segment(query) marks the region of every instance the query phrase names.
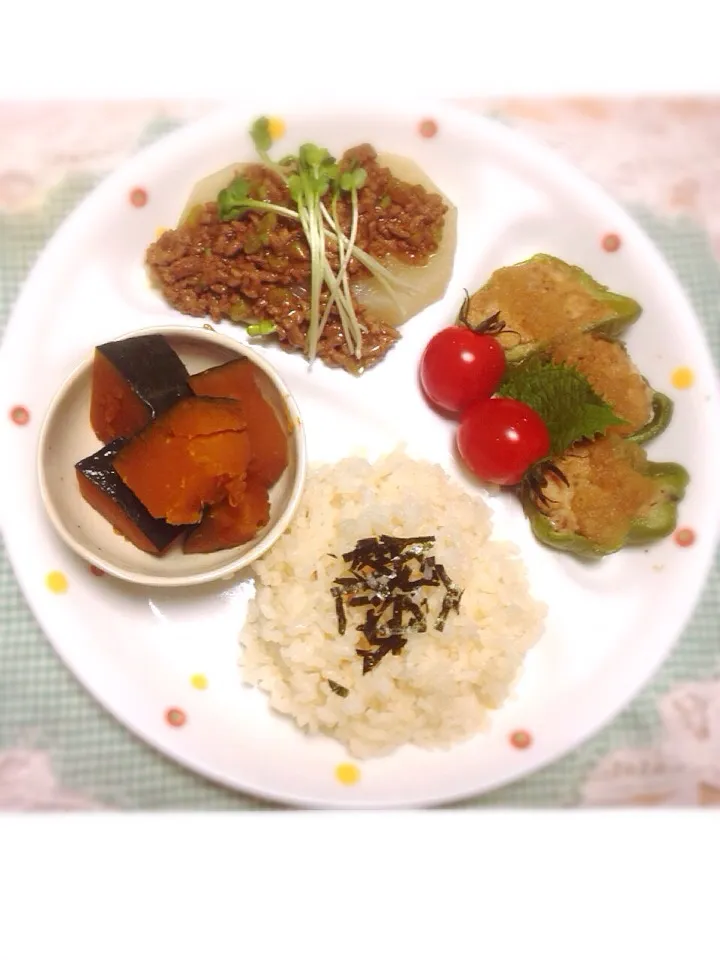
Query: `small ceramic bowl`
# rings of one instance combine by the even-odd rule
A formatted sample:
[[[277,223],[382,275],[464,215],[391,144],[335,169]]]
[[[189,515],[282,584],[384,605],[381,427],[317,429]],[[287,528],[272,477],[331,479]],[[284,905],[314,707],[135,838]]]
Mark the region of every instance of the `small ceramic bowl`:
[[[296,402],[272,366],[251,348],[208,327],[162,326],[133,331],[117,339],[122,339],[149,334],[163,334],[192,374],[239,357],[246,357],[255,365],[262,392],[278,413],[288,437],[289,463],[284,473],[271,490],[271,520],[254,540],[235,548],[208,554],[185,555],[177,544],[161,557],[155,557],[140,550],[115,531],[109,522],[88,505],[79,492],[75,469],[75,463],[102,447],[90,426],[90,411],[93,353],[67,379],[52,402],[40,433],[38,459],[40,492],[48,517],[62,540],[82,558],[110,575],[136,584],[167,587],[185,587],[231,577],[265,553],[286,529],[298,505],[306,475],[305,433]]]

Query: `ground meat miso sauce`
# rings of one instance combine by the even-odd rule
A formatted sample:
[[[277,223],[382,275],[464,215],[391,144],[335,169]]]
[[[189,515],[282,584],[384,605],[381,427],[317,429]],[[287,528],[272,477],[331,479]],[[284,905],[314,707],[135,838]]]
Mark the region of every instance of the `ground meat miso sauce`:
[[[254,322],[272,320],[279,342],[303,351],[308,324],[310,273],[309,250],[300,224],[271,212],[250,209],[238,220],[223,222],[218,219],[217,205],[211,202],[193,209],[183,225],[163,233],[147,250],[146,261],[153,279],[170,305],[185,315]],[[403,183],[378,163],[376,151],[367,143],[347,151],[341,161],[341,169],[354,162],[366,169],[367,179],[358,193],[359,218],[356,245],[380,261],[390,256],[404,263],[423,265],[436,250],[441,239],[447,207],[440,196],[427,192],[422,186]],[[355,374],[379,361],[400,335],[394,327],[374,317],[353,300],[358,319],[363,326],[363,356],[359,361],[347,351],[337,309],[334,305],[318,346],[318,356],[330,366],[341,366]],[[258,164],[245,166],[242,174],[252,182],[251,197],[295,209],[284,183],[270,169]],[[351,209],[349,197],[343,194],[338,202],[339,218],[347,237],[350,231]],[[337,248],[327,239],[327,256],[333,271],[338,271]],[[351,279],[368,271],[353,258],[348,266]],[[329,291],[323,286],[320,311],[324,311]]]

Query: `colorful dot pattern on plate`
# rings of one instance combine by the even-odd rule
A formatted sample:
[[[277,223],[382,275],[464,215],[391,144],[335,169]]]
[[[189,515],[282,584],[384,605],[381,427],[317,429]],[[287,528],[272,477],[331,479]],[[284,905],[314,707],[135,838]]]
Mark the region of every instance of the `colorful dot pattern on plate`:
[[[271,117],[268,121],[268,131],[271,138],[274,141],[278,140],[284,135],[286,128],[285,122],[281,118],[275,117]]]
[[[607,233],[602,239],[602,247],[607,252],[615,252],[621,247],[621,241],[619,236],[614,233]]]
[[[60,571],[54,570],[48,573],[45,578],[46,585],[49,591],[56,594],[62,594],[66,592],[68,588],[68,581],[66,575]]]
[[[428,139],[436,136],[438,132],[438,125],[433,119],[427,118],[420,122],[418,129],[421,136]]]
[[[672,371],[671,378],[672,385],[677,389],[686,389],[692,386],[694,382],[694,374],[691,368],[684,366],[678,366]]]
[[[24,426],[30,421],[30,414],[27,408],[21,405],[18,405],[11,408],[10,413],[10,417],[13,422],[14,423],[19,426]]]
[[[674,539],[676,544],[681,547],[689,547],[694,544],[696,537],[694,530],[688,527],[684,527],[677,530],[674,535]]]
[[[360,779],[360,770],[355,764],[349,763],[342,763],[337,766],[335,770],[335,775],[338,781],[344,785],[349,786],[356,784]]]
[[[510,740],[511,745],[517,749],[526,749],[532,745],[532,737],[526,730],[518,730],[511,733]]]
[[[148,195],[146,190],[140,187],[136,187],[131,191],[129,196],[130,202],[134,207],[139,208],[144,207],[148,201]]]
[[[190,681],[191,685],[196,689],[201,690],[205,690],[208,685],[208,681],[205,675],[200,673],[196,673],[191,676]]]
[[[92,564],[89,565],[89,570],[92,575],[96,577],[101,577],[105,575],[104,571],[98,567]]]
[[[183,726],[186,722],[187,718],[185,712],[179,708],[169,708],[165,714],[165,719],[170,726],[177,727]]]
[[[154,790],[167,801],[167,805],[196,806],[206,802],[209,795],[217,795],[219,806],[254,806],[254,801],[248,799],[249,786],[258,783],[260,796],[256,805],[264,806],[266,795],[270,801],[307,803],[316,806],[325,799],[330,806],[339,796],[345,805],[357,805],[356,803],[380,805],[401,803],[414,804],[452,801],[455,799],[444,794],[445,782],[453,784],[467,799],[467,805],[489,802],[492,805],[496,800],[492,795],[480,802],[479,795],[495,788],[496,768],[503,782],[518,772],[525,773],[527,764],[545,763],[549,754],[568,748],[568,740],[581,738],[582,743],[624,705],[613,700],[612,684],[592,685],[592,695],[583,703],[582,717],[564,716],[562,707],[548,716],[543,707],[537,716],[538,725],[529,722],[530,716],[516,717],[515,722],[528,722],[528,728],[512,728],[513,720],[497,732],[498,742],[491,745],[493,761],[466,763],[464,758],[469,748],[463,746],[458,749],[460,767],[456,768],[454,759],[439,751],[418,757],[419,751],[404,751],[393,759],[367,765],[356,758],[345,755],[343,763],[339,760],[343,755],[336,744],[318,745],[311,739],[304,752],[305,741],[281,734],[279,725],[286,721],[273,718],[260,696],[243,702],[244,691],[236,690],[238,678],[233,672],[227,685],[218,684],[212,665],[202,657],[202,632],[219,634],[228,626],[227,648],[234,666],[238,635],[245,612],[245,592],[221,586],[223,602],[216,603],[206,600],[207,590],[198,591],[200,602],[196,610],[180,595],[179,602],[170,599],[166,604],[169,620],[164,625],[142,596],[143,592],[125,588],[121,582],[115,587],[111,575],[93,588],[93,573],[87,563],[70,566],[73,590],[58,596],[49,594],[45,577],[54,558],[63,561],[57,554],[54,541],[45,536],[28,550],[23,530],[14,520],[20,511],[7,511],[18,531],[12,530],[14,539],[7,537],[7,550],[25,581],[34,589],[33,600],[46,606],[52,629],[49,640],[73,671],[83,676],[93,694],[112,709],[112,714],[152,743],[165,740],[172,748],[173,761],[150,759],[156,755],[144,747],[134,748],[136,758],[125,747],[127,736],[114,721],[104,725],[108,729],[107,740],[96,741],[106,764],[127,761],[127,770],[122,769],[128,802],[142,805],[146,792]],[[384,109],[378,109],[382,123],[380,130],[392,129],[392,146],[399,154],[411,157],[413,149],[418,155],[433,154],[433,169],[439,186],[452,184],[452,198],[457,201],[460,214],[460,244],[475,245],[475,237],[463,236],[462,230],[466,221],[478,224],[478,230],[486,222],[492,225],[492,236],[478,236],[478,245],[486,240],[495,244],[498,237],[509,236],[508,247],[498,251],[510,262],[516,221],[512,219],[516,214],[519,220],[526,215],[522,205],[514,202],[516,197],[526,195],[520,191],[525,188],[544,197],[543,191],[546,189],[570,212],[566,222],[558,224],[557,233],[552,223],[545,234],[544,219],[530,220],[531,224],[539,223],[537,249],[559,247],[576,230],[590,242],[583,248],[587,253],[587,263],[583,262],[591,274],[604,278],[602,263],[618,268],[617,289],[625,291],[624,272],[634,277],[630,292],[637,292],[643,306],[645,289],[657,292],[657,314],[652,317],[652,342],[646,349],[646,360],[652,355],[655,370],[660,373],[657,389],[662,390],[663,380],[668,391],[689,406],[685,412],[688,424],[700,423],[707,410],[712,410],[713,402],[704,407],[699,387],[707,389],[705,382],[708,370],[690,342],[683,344],[683,351],[673,353],[672,343],[675,336],[685,340],[683,304],[677,298],[666,297],[661,269],[655,269],[649,253],[645,261],[642,244],[636,242],[633,230],[624,230],[618,256],[605,250],[601,244],[606,233],[614,230],[611,207],[603,209],[599,192],[596,204],[588,190],[588,203],[582,202],[579,174],[577,178],[567,176],[568,187],[565,191],[561,167],[553,171],[550,157],[547,158],[547,174],[543,157],[538,155],[538,173],[534,175],[535,158],[530,144],[525,155],[519,147],[517,168],[524,175],[515,193],[515,181],[511,175],[517,165],[502,161],[507,156],[514,156],[514,147],[509,139],[506,147],[501,143],[505,134],[500,126],[494,131],[488,128],[486,139],[481,129],[475,139],[469,115],[457,123],[442,110],[431,113],[429,107],[382,120]],[[154,211],[174,209],[183,202],[187,192],[185,185],[178,191],[164,185],[176,183],[183,163],[199,176],[211,173],[220,164],[216,157],[226,154],[229,160],[237,160],[234,144],[239,132],[243,141],[243,131],[263,109],[261,102],[251,112],[249,103],[246,123],[239,115],[223,126],[218,123],[217,136],[210,131],[207,141],[193,141],[183,133],[177,141],[188,145],[174,153],[169,148],[165,162],[159,152],[143,167],[140,162],[131,168],[129,177],[119,169],[117,183],[122,186],[115,192],[115,203],[108,205],[101,195],[96,205],[94,195],[79,216],[86,216],[85,234],[79,228],[74,235],[77,250],[77,269],[70,263],[70,254],[75,255],[69,248],[61,249],[65,231],[54,246],[59,252],[55,269],[49,259],[47,278],[38,270],[31,279],[37,304],[43,304],[46,296],[49,303],[54,288],[51,271],[67,264],[63,273],[63,282],[56,290],[70,290],[70,295],[77,289],[88,259],[92,263],[92,254],[102,257],[118,254],[117,259],[108,262],[117,277],[134,276],[142,259],[142,243],[137,250],[124,243],[111,243],[96,252],[92,248],[92,239],[110,236],[128,226],[131,219],[144,238],[143,243],[150,243],[159,216]],[[663,622],[666,618],[665,597],[678,594],[673,607],[668,599],[667,611],[683,612],[684,601],[681,589],[676,591],[672,581],[691,581],[687,570],[694,571],[700,562],[697,558],[703,553],[704,541],[709,536],[712,518],[699,502],[691,517],[683,518],[685,525],[703,524],[694,529],[699,539],[688,549],[683,549],[670,537],[667,549],[659,552],[667,559],[662,590],[658,590],[656,573],[651,584],[647,577],[634,578],[636,569],[644,571],[652,557],[640,557],[642,564],[632,564],[627,584],[622,576],[617,591],[620,608],[627,598],[627,621],[632,622],[634,611],[630,611],[636,596],[646,589],[655,598],[648,611],[648,628],[633,640],[632,685],[639,685],[646,677],[644,659],[647,646],[648,661],[653,660],[653,667],[672,638],[666,637]],[[347,397],[342,397],[342,406],[331,391],[332,381],[341,379],[334,371],[329,374],[327,397],[337,406],[337,423],[347,423],[344,416],[357,417],[357,424],[352,424],[352,444],[368,444],[368,457],[386,441],[384,433],[378,436],[386,428],[388,437],[394,440],[394,431],[405,426],[401,414],[395,419],[390,416],[393,395],[397,396],[395,370],[387,370],[389,402],[380,389],[360,391],[356,407]],[[558,806],[576,799],[575,766],[563,763],[534,778],[531,786],[520,782],[512,795],[542,805],[548,800]],[[672,263],[677,257],[678,271],[688,277],[692,295],[703,304],[711,280],[703,277],[702,284],[694,275],[699,274],[684,229],[677,238],[667,226],[667,237],[661,224],[657,232],[664,236],[662,250]],[[26,375],[19,363],[14,392],[8,394],[11,407],[13,403],[27,403],[31,416],[29,428],[17,427],[9,419],[10,408],[6,407],[6,428],[18,443],[27,442],[34,434],[43,393],[35,390],[16,389],[23,386],[21,377]],[[39,378],[46,373],[49,374],[54,362],[50,352],[33,350],[32,339],[53,338],[50,323],[43,321],[26,325],[27,368]],[[564,648],[575,648],[576,627],[571,621],[565,631],[564,603],[558,604],[556,642],[563,655],[557,672],[557,691],[574,682],[575,659],[565,664]],[[601,644],[604,661],[613,673],[616,663],[623,665],[627,635],[623,636],[623,622],[618,618],[618,632],[593,633],[594,623],[588,624],[594,649]],[[502,169],[503,177],[498,177],[497,207],[494,196],[469,194],[478,179],[474,173],[467,176],[467,188],[463,179],[463,170],[490,163]],[[298,118],[280,108],[277,112],[283,115],[287,124],[286,136],[278,143],[278,156],[283,152],[282,144],[291,140],[293,148],[316,133],[306,107]],[[137,657],[135,648],[146,647],[157,658],[157,675],[146,685],[141,674],[136,685],[128,674],[130,692],[125,695],[124,666],[120,669],[115,651],[119,650],[126,656],[129,669],[146,669],[145,657]],[[310,455],[319,459],[346,454],[345,437],[325,429],[325,422],[318,419],[317,447],[309,450]],[[85,605],[114,604],[115,597],[123,593],[123,616],[109,617],[99,644],[95,617],[83,617]],[[259,729],[244,729],[242,724],[229,724],[226,735],[218,736],[212,728],[216,710],[214,696],[225,711],[227,700],[228,717],[257,716]],[[542,582],[548,582],[548,598],[541,589],[538,600],[552,604],[552,591],[557,581],[553,571],[546,579],[544,573],[552,559],[543,561],[543,552],[535,550],[528,531],[526,541],[533,549],[529,556],[540,553],[537,564],[531,563],[531,575],[537,571]],[[175,766],[175,762],[191,768],[202,765],[202,769],[216,769],[222,781],[240,792],[236,800],[225,789]],[[683,362],[694,368],[695,385],[681,393],[670,385],[673,369]],[[342,125],[338,124],[333,143],[356,143],[349,118],[355,115],[349,106],[338,111]],[[302,408],[305,402],[308,421],[313,417],[313,404],[318,408],[318,418],[324,413],[324,394],[318,395],[298,385],[298,400]],[[418,455],[432,457],[438,445],[435,436],[421,437],[422,423],[407,439],[418,448]],[[109,340],[116,332],[113,318],[126,315],[120,312],[126,308],[120,300],[118,313],[103,310],[98,331],[103,331],[102,340]],[[492,202],[492,216],[479,216],[472,219],[466,214],[465,192],[481,212],[486,203]],[[142,186],[148,192],[147,205],[136,209],[129,201],[132,188]],[[196,689],[192,681],[197,673],[210,669],[213,679],[207,690]],[[537,699],[541,704],[546,696],[556,697],[554,669],[546,671],[550,675],[547,689],[539,689]],[[427,132],[433,141],[423,148],[420,125],[425,118],[435,117],[438,126],[431,124]],[[615,584],[611,592],[602,590],[599,605],[601,614],[616,598]],[[535,709],[535,683],[529,683],[527,710],[523,700],[523,713],[531,715]],[[470,161],[459,165],[453,160],[449,146],[459,147]],[[678,304],[677,317],[668,317],[665,322],[663,311],[668,300]],[[543,688],[545,663],[542,649],[535,659],[540,661],[538,686]],[[584,773],[583,759],[596,748],[590,744],[581,755],[575,742],[572,747],[582,759],[577,763]],[[19,311],[12,319],[10,328],[14,334],[20,329],[17,322],[29,319]],[[179,626],[181,643],[165,642],[169,633]],[[402,375],[414,379],[414,367],[408,363],[408,369],[397,368],[398,380]],[[279,356],[279,370],[284,370],[285,354],[274,348],[272,357]],[[698,476],[705,483],[703,460],[699,454],[694,462],[699,463]],[[373,116],[367,113],[368,142],[372,142]],[[415,341],[407,345],[402,355],[413,359]],[[181,718],[163,737],[161,732],[172,723],[165,715],[170,712],[173,719]],[[630,728],[638,716],[629,710],[624,723]],[[567,587],[567,598],[571,599],[576,584],[570,576]],[[625,726],[613,727],[612,736],[624,736]],[[584,655],[578,655],[578,673],[586,668]],[[436,428],[440,443],[446,438],[442,423]],[[567,564],[559,564],[558,586],[566,587],[560,576]],[[257,750],[257,740],[267,732],[266,745]],[[577,591],[584,598],[591,593],[581,583]],[[554,668],[554,646],[547,653],[550,666]],[[176,661],[179,653],[190,656],[184,665]],[[687,444],[688,457],[695,456],[696,445]],[[635,329],[644,344],[642,320]],[[698,634],[691,635],[692,644],[706,641]],[[54,704],[47,705],[46,716],[52,720]],[[126,643],[128,629],[133,631],[134,644]],[[260,776],[252,765],[259,753]],[[292,378],[294,357],[286,360]],[[86,302],[82,297],[72,298],[77,307]],[[88,302],[88,317],[92,318],[93,306],[92,298]],[[641,369],[643,365],[643,354],[639,351],[636,360]],[[706,461],[712,463],[713,449],[706,451]],[[76,750],[73,743],[62,743],[63,749]],[[47,354],[47,370],[40,365],[44,353]],[[670,446],[666,457],[672,460],[676,451]],[[378,139],[378,150],[391,147]],[[405,755],[413,775],[406,775]],[[54,310],[37,310],[51,318]],[[108,211],[115,215],[115,223],[107,220]],[[79,327],[86,317],[75,314]],[[69,195],[68,206],[75,203],[75,194]],[[59,299],[56,309],[62,309],[66,304]],[[327,126],[324,109],[321,130]],[[659,336],[667,330],[669,335],[665,341]],[[174,225],[161,214],[169,229]],[[57,706],[60,713],[65,707],[58,700]],[[315,137],[320,143],[326,142],[322,135]],[[495,157],[495,138],[500,146]],[[93,653],[84,659],[84,649]],[[433,766],[437,763],[441,772],[438,775]],[[446,767],[452,776],[442,776]],[[501,794],[510,796],[510,786]],[[179,708],[179,703],[187,702],[187,708]],[[39,561],[41,569],[32,574]],[[705,238],[697,239],[698,249]],[[346,785],[348,769],[351,785]],[[67,730],[54,731],[64,736]],[[653,231],[656,225],[653,219],[650,227]],[[507,210],[507,224],[502,218]],[[232,615],[222,620],[228,610]],[[447,450],[442,449],[442,456],[446,458]],[[164,131],[164,122],[157,124]],[[507,183],[507,204],[504,184]],[[329,751],[338,751],[333,758]],[[462,139],[456,131],[463,130]],[[513,516],[508,519],[512,529]],[[660,612],[655,618],[654,607]],[[231,693],[240,693],[240,696],[230,696]],[[708,508],[713,506],[711,496]],[[448,460],[454,471],[455,464]],[[87,589],[83,590],[82,577]],[[696,617],[695,630],[699,625]]]

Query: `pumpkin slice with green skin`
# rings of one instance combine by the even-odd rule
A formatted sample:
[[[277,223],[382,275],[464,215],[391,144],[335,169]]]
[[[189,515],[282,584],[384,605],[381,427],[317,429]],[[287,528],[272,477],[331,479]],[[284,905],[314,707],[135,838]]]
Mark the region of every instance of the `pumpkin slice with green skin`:
[[[276,412],[261,390],[255,365],[245,358],[239,358],[203,371],[190,377],[189,386],[196,396],[230,398],[240,402],[246,421],[252,454],[248,470],[249,475],[258,477],[269,487],[279,479],[288,464],[288,437]]]
[[[474,329],[481,329],[492,318],[496,318],[497,327],[490,329],[504,348],[509,363],[520,360],[560,337],[575,333],[594,332],[607,338],[616,338],[640,317],[642,309],[634,299],[612,291],[598,282],[579,266],[571,265],[554,256],[540,253],[525,261],[497,269],[486,283],[470,297],[463,311],[464,322]]]
[[[91,426],[99,440],[106,444],[120,437],[130,437],[181,398],[190,394],[188,383],[188,371],[165,337],[157,334],[148,334],[105,343],[95,347],[92,375],[90,415]]]
[[[246,482],[229,485],[227,497],[218,503],[208,506],[201,521],[190,533],[183,545],[183,552],[187,554],[208,553],[237,547],[254,539],[268,523],[270,518],[270,501],[266,485],[256,477],[248,477]]]
[[[161,519],[154,518],[147,509],[123,481],[114,468],[114,461],[117,454],[129,442],[124,438],[117,438],[100,450],[75,464],[75,468],[80,493],[89,505],[114,527],[116,531],[139,549],[154,556],[162,556],[191,527],[172,525]]]
[[[677,506],[684,496],[689,479],[687,471],[679,464],[650,462],[645,452],[637,443],[616,437],[604,437],[594,441],[576,444],[568,453],[549,461],[553,470],[545,472],[541,498],[528,482],[520,487],[520,498],[535,537],[546,546],[586,559],[601,558],[632,545],[648,544],[670,535],[677,525]]]
[[[172,524],[193,524],[201,520],[204,506],[223,500],[228,484],[246,476],[251,451],[242,406],[235,400],[190,396],[179,401],[128,442],[118,453],[114,462],[115,469],[123,481],[144,505],[152,516]]]

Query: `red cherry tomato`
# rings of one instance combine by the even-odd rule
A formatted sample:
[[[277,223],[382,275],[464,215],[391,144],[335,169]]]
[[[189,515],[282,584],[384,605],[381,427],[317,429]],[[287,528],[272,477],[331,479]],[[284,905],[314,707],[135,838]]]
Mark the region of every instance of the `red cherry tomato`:
[[[521,401],[503,397],[493,397],[476,401],[464,411],[458,428],[456,440],[458,450],[462,459],[470,471],[483,481],[505,486],[519,483],[530,466],[550,452],[550,437],[546,424],[535,410]]]
[[[423,353],[420,364],[420,381],[425,394],[435,405],[450,413],[459,413],[473,401],[492,395],[503,377],[506,364],[504,350],[493,336],[476,333],[466,327],[454,326],[443,329],[429,341]]]

